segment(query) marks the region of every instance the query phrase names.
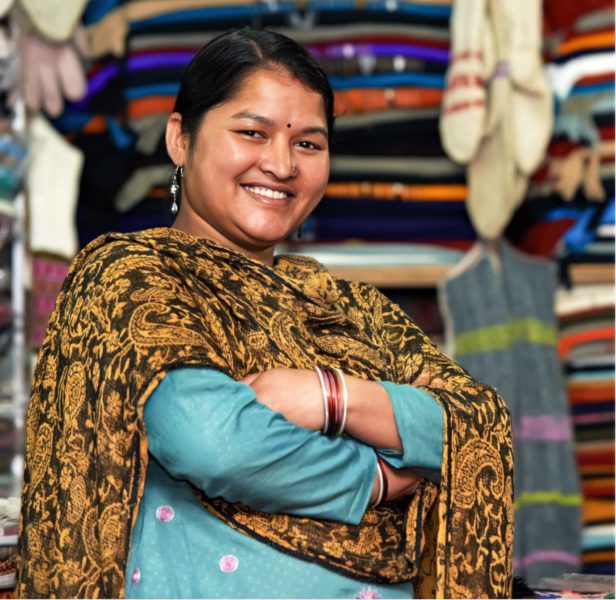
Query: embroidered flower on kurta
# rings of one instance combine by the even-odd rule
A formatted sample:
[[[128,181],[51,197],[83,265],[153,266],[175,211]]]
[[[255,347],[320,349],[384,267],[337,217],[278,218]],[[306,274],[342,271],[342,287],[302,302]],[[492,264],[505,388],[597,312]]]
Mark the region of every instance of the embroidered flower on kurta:
[[[220,570],[225,573],[229,573],[233,572],[238,569],[239,564],[239,560],[236,556],[232,555],[225,555],[220,559],[219,564]]]
[[[156,516],[159,521],[164,522],[169,522],[174,518],[175,514],[173,509],[171,506],[163,505],[156,508]]]
[[[131,583],[135,585],[139,583],[141,577],[141,573],[139,568],[135,568],[133,571],[131,578]]]
[[[353,598],[360,599],[379,599],[383,597],[378,593],[377,589],[369,586],[370,587],[365,587]]]

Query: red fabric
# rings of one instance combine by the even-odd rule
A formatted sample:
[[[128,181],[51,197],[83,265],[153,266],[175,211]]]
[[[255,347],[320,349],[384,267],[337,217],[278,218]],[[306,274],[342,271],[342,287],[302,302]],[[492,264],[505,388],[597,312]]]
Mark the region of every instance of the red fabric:
[[[613,141],[615,138],[615,125],[604,126],[600,127],[599,132],[600,130],[600,136],[601,140],[608,141]]]
[[[525,239],[517,245],[522,251],[532,255],[547,257],[552,257],[557,245],[566,231],[575,223],[575,219],[571,218],[564,218],[534,224],[528,229]]]
[[[616,332],[614,327],[605,327],[563,336],[559,342],[559,354],[562,359],[575,345],[582,344],[586,342],[599,341],[605,340],[606,341],[614,340],[615,334]]]
[[[544,0],[544,26],[549,32],[560,31],[567,31],[571,30],[577,19],[585,14],[599,10],[606,9],[614,9],[614,4],[613,0]]]

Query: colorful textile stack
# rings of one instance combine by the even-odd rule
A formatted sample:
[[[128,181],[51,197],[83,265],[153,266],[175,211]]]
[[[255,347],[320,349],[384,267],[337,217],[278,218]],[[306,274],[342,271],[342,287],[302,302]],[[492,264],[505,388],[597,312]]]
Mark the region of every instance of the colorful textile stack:
[[[0,591],[12,589],[15,585],[16,579],[16,562],[15,562],[20,504],[20,499],[15,497],[9,498],[0,498]]]
[[[598,281],[613,281],[614,241],[614,72],[616,61],[614,50],[614,4],[605,0],[565,1],[547,0],[544,15],[551,32],[545,43],[550,62],[546,69],[555,97],[556,109],[554,134],[545,163],[534,176],[528,200],[518,212],[509,231],[510,237],[523,249],[531,253],[556,257],[562,265],[564,278],[583,264],[588,274],[587,279],[591,283],[594,274]]]
[[[557,309],[560,325],[559,352],[565,366],[569,400],[575,431],[577,460],[583,496],[583,521],[582,552],[583,573],[614,574],[614,458],[614,308],[613,291],[612,287],[579,286],[568,292],[561,291],[558,298]]]
[[[67,260],[42,256],[34,256],[32,262],[31,327],[30,331],[31,345],[39,348],[44,339],[50,317],[54,307],[56,299],[69,268]]]

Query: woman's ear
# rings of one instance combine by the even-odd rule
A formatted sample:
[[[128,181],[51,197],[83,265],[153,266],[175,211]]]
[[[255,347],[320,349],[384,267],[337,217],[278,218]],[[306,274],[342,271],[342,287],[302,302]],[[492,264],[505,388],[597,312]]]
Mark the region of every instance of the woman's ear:
[[[173,112],[168,119],[166,129],[166,143],[167,151],[173,163],[177,166],[183,166],[187,163],[188,149],[188,135],[182,131],[182,117],[178,112]]]

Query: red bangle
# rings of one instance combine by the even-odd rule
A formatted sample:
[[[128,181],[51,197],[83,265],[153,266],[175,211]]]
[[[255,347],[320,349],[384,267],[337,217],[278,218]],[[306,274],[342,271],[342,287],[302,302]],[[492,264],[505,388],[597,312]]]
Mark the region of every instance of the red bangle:
[[[385,462],[377,452],[377,461],[381,469],[383,485],[383,489],[382,498],[381,502],[386,502],[388,493],[388,483],[387,474],[385,466]]]
[[[339,413],[340,415],[340,393],[336,377],[330,369],[323,369],[325,377],[327,392],[328,410],[330,418],[327,433],[328,435],[332,435],[337,432],[340,421]]]

